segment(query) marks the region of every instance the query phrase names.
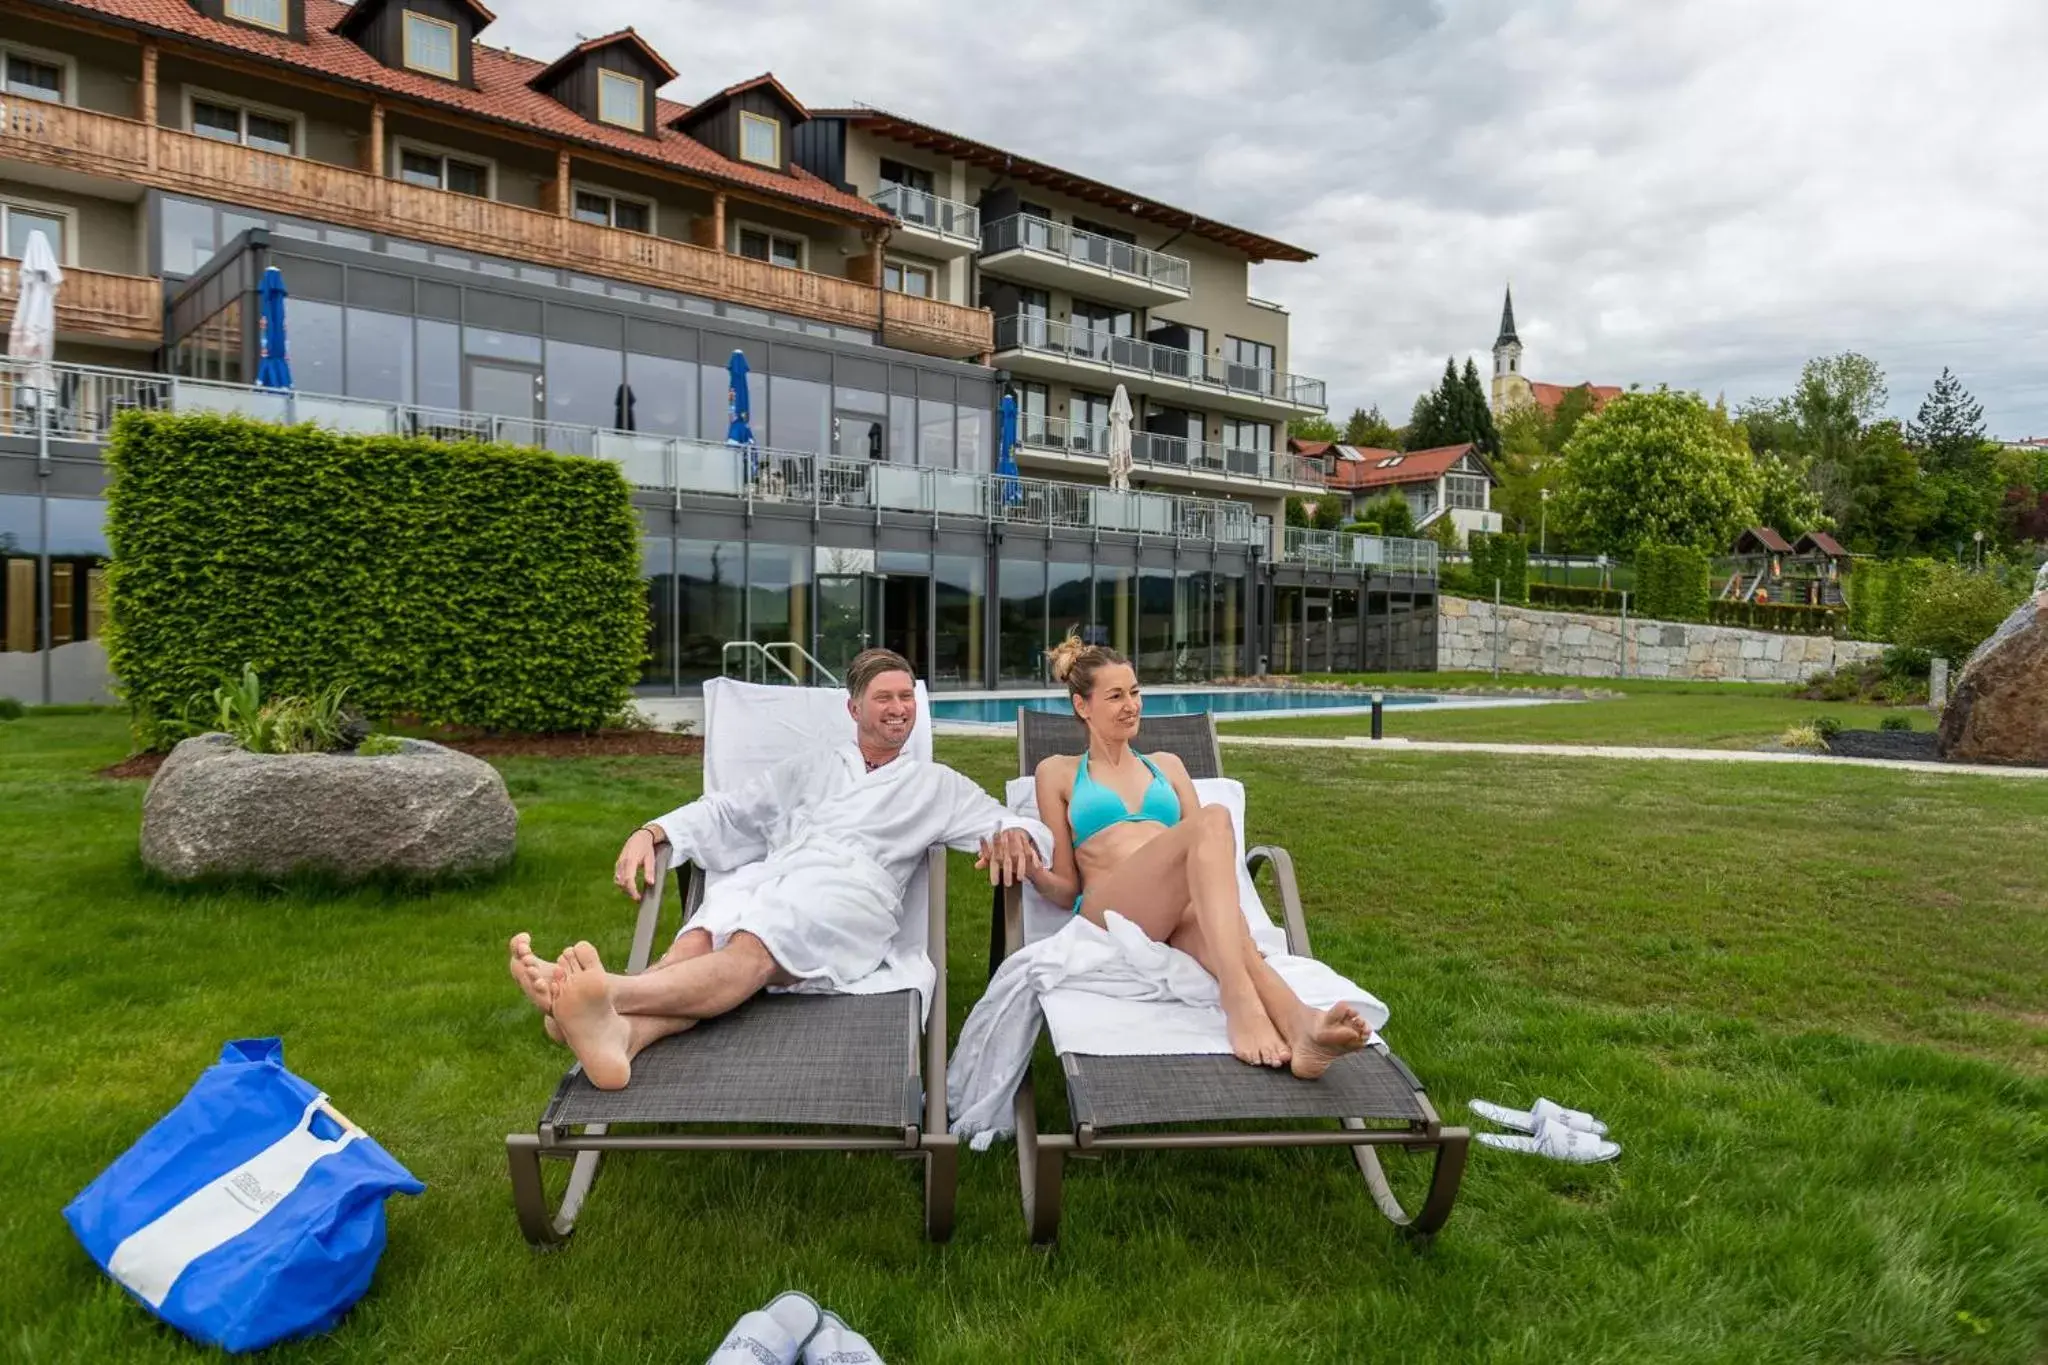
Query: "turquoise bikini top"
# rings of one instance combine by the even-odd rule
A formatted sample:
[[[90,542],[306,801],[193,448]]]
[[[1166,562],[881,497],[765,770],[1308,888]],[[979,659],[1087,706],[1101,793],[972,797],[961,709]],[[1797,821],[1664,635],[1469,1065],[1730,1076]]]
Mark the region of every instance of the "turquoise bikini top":
[[[1069,814],[1076,848],[1101,831],[1113,825],[1130,822],[1154,822],[1170,827],[1179,823],[1181,814],[1179,798],[1156,764],[1142,754],[1138,756],[1153,775],[1137,811],[1131,811],[1117,793],[1092,778],[1089,771],[1089,757],[1085,753],[1080,761],[1069,805]]]

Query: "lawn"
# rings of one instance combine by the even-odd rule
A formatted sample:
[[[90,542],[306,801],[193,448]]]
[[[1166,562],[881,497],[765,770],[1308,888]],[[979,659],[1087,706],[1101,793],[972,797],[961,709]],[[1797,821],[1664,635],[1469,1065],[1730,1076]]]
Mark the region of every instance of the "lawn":
[[[950,1246],[924,1245],[913,1169],[875,1156],[641,1156],[611,1163],[570,1248],[536,1256],[518,1238],[509,1207],[501,1138],[535,1119],[562,1066],[502,971],[503,939],[524,927],[549,944],[587,933],[612,960],[624,955],[629,907],[607,881],[621,833],[696,789],[696,763],[652,758],[501,762],[522,815],[519,861],[501,881],[438,893],[168,890],[144,879],[133,852],[143,785],[93,775],[125,750],[118,716],[35,716],[0,729],[0,951],[0,1113],[0,1354],[18,1361],[189,1360],[195,1354],[98,1278],[57,1216],[64,1202],[173,1102],[228,1037],[282,1033],[290,1060],[429,1183],[426,1197],[393,1205],[391,1244],[371,1295],[333,1336],[273,1352],[279,1361],[700,1361],[737,1314],[789,1286],[809,1291],[867,1332],[891,1361],[1084,1360],[1738,1362],[2040,1362],[2048,1335],[2048,878],[2038,854],[2048,789],[2033,783],[1836,768],[1709,768],[1496,756],[1227,752],[1251,791],[1252,835],[1292,846],[1320,952],[1389,1000],[1389,1036],[1450,1116],[1471,1096],[1525,1100],[1542,1093],[1601,1112],[1628,1150],[1615,1166],[1574,1169],[1475,1148],[1460,1208],[1432,1252],[1413,1255],[1378,1217],[1347,1162],[1332,1152],[1133,1154],[1072,1169],[1063,1243],[1048,1255],[1024,1247],[1009,1149],[964,1161],[960,1229]],[[957,1027],[983,973],[987,892],[955,858],[951,968]],[[993,786],[1014,762],[1004,742],[943,740],[940,756]],[[1056,1112],[1061,1092],[1041,1059],[1041,1105]]]
[[[1583,687],[1624,694],[1616,697],[1546,706],[1435,712],[1390,708],[1385,712],[1385,735],[1395,738],[1535,743],[1600,744],[1756,749],[1777,740],[1788,727],[1832,715],[1844,728],[1877,730],[1887,717],[1905,717],[1916,730],[1933,729],[1935,718],[1923,708],[1795,700],[1786,685],[1631,679],[1567,679],[1534,675],[1505,675],[1496,683],[1488,673],[1317,675],[1307,679],[1416,690],[1508,688],[1554,692]],[[1369,734],[1368,715],[1308,715],[1276,720],[1223,722],[1228,733],[1333,736]]]

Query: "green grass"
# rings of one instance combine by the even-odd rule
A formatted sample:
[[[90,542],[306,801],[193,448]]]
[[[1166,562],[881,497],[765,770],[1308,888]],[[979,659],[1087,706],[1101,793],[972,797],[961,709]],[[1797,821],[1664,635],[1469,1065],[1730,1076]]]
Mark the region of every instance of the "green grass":
[[[1584,690],[1660,695],[1721,695],[1747,697],[1789,697],[1795,689],[1786,684],[1644,678],[1568,677],[1555,675],[1504,673],[1497,677],[1488,671],[1341,673],[1312,673],[1299,676],[1303,682],[1424,691],[1468,690],[1473,691],[1510,690],[1533,690],[1553,692]]]
[[[192,1360],[196,1354],[105,1283],[68,1238],[60,1207],[176,1099],[227,1037],[281,1033],[291,1061],[429,1183],[426,1197],[393,1204],[390,1246],[373,1292],[334,1335],[269,1355],[279,1361],[700,1361],[737,1314],[789,1286],[809,1291],[867,1332],[890,1360],[2039,1362],[2048,1348],[2048,876],[2038,855],[2048,790],[2031,783],[1834,768],[1713,768],[1501,757],[1229,751],[1251,794],[1252,834],[1294,849],[1319,952],[1390,1001],[1390,1037],[1449,1117],[1470,1098],[1556,1098],[1600,1111],[1628,1150],[1614,1166],[1571,1168],[1475,1149],[1460,1206],[1433,1252],[1413,1255],[1378,1217],[1346,1160],[1330,1152],[1132,1154],[1072,1167],[1063,1243],[1048,1255],[1023,1245],[1010,1150],[966,1158],[955,1242],[924,1245],[913,1169],[875,1156],[637,1156],[612,1161],[568,1250],[531,1254],[510,1216],[501,1138],[533,1123],[562,1066],[503,973],[503,939],[528,927],[547,945],[580,933],[621,957],[630,908],[607,881],[621,832],[697,788],[695,763],[641,759],[502,762],[521,814],[519,860],[500,882],[442,893],[170,890],[144,878],[134,851],[143,786],[93,776],[126,749],[119,716],[74,716],[0,723],[0,1116],[0,1357],[25,1361]],[[951,972],[955,1031],[983,974],[987,893],[955,858]],[[941,756],[991,786],[1014,762],[1004,742],[944,741]],[[1041,1106],[1060,1116],[1062,1091],[1041,1057]]]

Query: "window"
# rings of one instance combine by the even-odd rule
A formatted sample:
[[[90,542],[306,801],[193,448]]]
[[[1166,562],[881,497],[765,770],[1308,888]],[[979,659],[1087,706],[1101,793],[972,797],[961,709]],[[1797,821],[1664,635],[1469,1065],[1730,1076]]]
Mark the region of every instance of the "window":
[[[296,155],[296,124],[293,118],[278,111],[264,111],[193,92],[189,97],[188,127],[198,136],[284,155]]]
[[[460,72],[458,54],[459,32],[454,24],[407,10],[404,16],[403,43],[403,62],[407,68],[452,80],[458,79]]]
[[[1236,337],[1225,336],[1225,359],[1232,365],[1269,372],[1275,368],[1275,348],[1271,345]]]
[[[645,131],[645,96],[643,82],[638,78],[622,72],[600,69],[598,75],[599,117],[601,121],[636,131]]]
[[[400,147],[398,178],[407,183],[425,188],[440,189],[480,198],[491,198],[492,169],[489,163],[470,160],[434,149],[417,147]]]
[[[780,167],[780,122],[770,117],[743,111],[740,114],[740,155],[743,160],[771,167]]]
[[[60,264],[69,264],[73,258],[66,252],[69,242],[68,217],[59,211],[18,203],[0,202],[0,242],[4,242],[4,257],[11,259],[22,259],[30,234],[42,232]]]
[[[934,272],[930,266],[903,261],[886,261],[884,269],[884,286],[888,291],[928,298],[935,297],[935,285]]]
[[[763,229],[742,225],[736,228],[736,253],[745,257],[791,268],[803,269],[804,241],[800,238]]]
[[[1451,473],[1446,476],[1446,506],[1453,508],[1484,510],[1487,506],[1489,481],[1485,477],[1467,474]]]
[[[572,213],[577,220],[595,225],[615,227],[624,230],[646,233],[653,232],[654,211],[652,203],[622,196],[610,191],[577,188],[574,193]]]
[[[896,185],[928,195],[935,192],[935,180],[931,171],[884,158],[880,162],[879,178],[883,185]]]
[[[286,0],[226,0],[225,13],[228,18],[282,32],[288,31],[288,21]]]
[[[1018,413],[1017,438],[1020,443],[1043,444],[1047,441],[1049,405],[1049,390],[1046,384],[1033,382],[1024,382],[1016,386]]]
[[[31,55],[18,50],[8,50],[3,55],[5,72],[4,87],[5,93],[64,104],[69,89],[68,62],[54,56]]]
[[[1273,451],[1273,429],[1270,424],[1236,419],[1225,419],[1223,426],[1223,444],[1230,450],[1265,453]]]
[[[1069,403],[1069,444],[1075,448],[1099,454],[1106,454],[1111,398],[1107,395],[1074,392]]]

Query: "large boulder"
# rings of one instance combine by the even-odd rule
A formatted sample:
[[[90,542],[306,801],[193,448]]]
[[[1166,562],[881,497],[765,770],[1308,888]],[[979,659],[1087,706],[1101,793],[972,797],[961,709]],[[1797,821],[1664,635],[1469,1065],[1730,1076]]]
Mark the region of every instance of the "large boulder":
[[[1939,735],[1940,754],[1948,760],[1999,763],[2048,764],[2048,568],[2044,568],[2035,594],[2021,606],[1971,655],[1943,712]]]
[[[187,739],[171,751],[145,795],[140,852],[146,865],[172,880],[248,876],[277,879],[310,872],[349,882],[382,875],[424,879],[488,871],[505,865],[514,853],[517,815],[498,771],[480,760],[426,741],[404,741],[401,753],[368,757],[351,754],[250,754],[224,733]]]

